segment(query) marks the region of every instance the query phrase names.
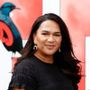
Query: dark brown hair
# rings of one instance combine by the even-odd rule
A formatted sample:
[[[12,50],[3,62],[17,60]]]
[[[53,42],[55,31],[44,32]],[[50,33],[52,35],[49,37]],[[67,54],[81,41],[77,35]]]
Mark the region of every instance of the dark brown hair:
[[[78,84],[81,78],[81,73],[80,62],[75,56],[73,50],[71,41],[68,29],[66,25],[62,19],[57,15],[53,13],[49,13],[44,15],[43,15],[37,18],[37,19],[34,23],[32,27],[30,35],[27,42],[25,46],[21,52],[22,53],[22,57],[18,59],[18,61],[16,65],[20,62],[25,58],[30,57],[35,51],[33,49],[34,44],[33,39],[33,34],[36,33],[36,32],[42,23],[43,22],[47,20],[52,20],[56,22],[59,26],[61,31],[62,39],[61,46],[60,50],[61,48],[61,52],[59,52],[57,51],[54,55],[55,62],[62,72],[67,75],[67,77],[71,78],[71,79],[73,83],[74,88],[75,86],[75,90],[78,90],[77,82]]]

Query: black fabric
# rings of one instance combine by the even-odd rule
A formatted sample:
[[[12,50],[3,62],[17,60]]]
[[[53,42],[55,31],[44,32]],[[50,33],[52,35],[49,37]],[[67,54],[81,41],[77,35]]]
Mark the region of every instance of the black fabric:
[[[72,85],[72,81],[67,78],[58,68],[55,64],[51,64],[45,63],[41,61],[37,58],[34,56],[31,57],[24,60],[16,66],[16,68],[11,80],[11,82],[10,82],[8,90],[12,90],[12,87],[23,88],[26,90],[74,90],[73,86]]]

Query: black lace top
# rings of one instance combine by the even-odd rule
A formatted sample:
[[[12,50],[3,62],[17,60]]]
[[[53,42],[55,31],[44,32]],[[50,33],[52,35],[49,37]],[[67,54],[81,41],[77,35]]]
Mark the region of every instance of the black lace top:
[[[30,57],[24,60],[17,65],[13,74],[11,81],[9,85],[8,90],[12,90],[13,87],[22,88],[24,88],[26,90],[74,90],[72,83],[72,81],[63,74],[56,65],[56,64],[53,63],[53,64],[44,63],[34,56],[33,56],[31,57]]]

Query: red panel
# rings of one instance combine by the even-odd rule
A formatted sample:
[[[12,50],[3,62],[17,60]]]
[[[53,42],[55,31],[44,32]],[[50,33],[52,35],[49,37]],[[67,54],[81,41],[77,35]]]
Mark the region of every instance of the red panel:
[[[90,0],[61,0],[61,17],[63,18],[67,25],[69,29],[71,37],[73,43],[73,47],[76,55],[82,62],[81,65],[82,63],[82,74],[85,75],[85,37],[88,35],[90,35],[90,24],[89,26],[90,22]],[[79,90],[85,90],[85,76],[83,76],[79,84]]]

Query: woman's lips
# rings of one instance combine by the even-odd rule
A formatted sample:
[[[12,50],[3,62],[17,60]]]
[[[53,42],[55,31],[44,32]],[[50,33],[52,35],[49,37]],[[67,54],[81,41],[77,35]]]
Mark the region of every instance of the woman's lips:
[[[46,45],[49,49],[53,49],[55,46],[56,45]]]

